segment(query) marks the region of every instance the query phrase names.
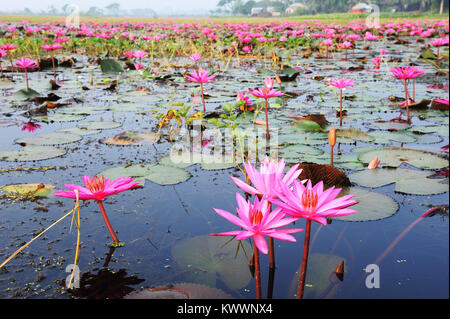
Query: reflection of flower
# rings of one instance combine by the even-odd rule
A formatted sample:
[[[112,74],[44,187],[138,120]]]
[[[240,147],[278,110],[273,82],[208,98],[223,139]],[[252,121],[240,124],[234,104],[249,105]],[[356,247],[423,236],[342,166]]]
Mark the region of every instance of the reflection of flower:
[[[42,127],[38,124],[30,121],[29,122],[23,125],[21,130],[23,131],[34,132],[36,130],[41,128]]]

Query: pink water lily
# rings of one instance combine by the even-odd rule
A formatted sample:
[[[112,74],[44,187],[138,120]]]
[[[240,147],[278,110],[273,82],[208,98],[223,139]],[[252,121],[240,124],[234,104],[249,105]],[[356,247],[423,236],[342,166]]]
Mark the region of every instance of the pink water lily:
[[[343,112],[342,108],[343,100],[343,90],[354,85],[354,80],[344,78],[342,79],[335,79],[333,78],[329,80],[329,83],[330,87],[339,89],[340,91],[340,126],[342,126],[342,120]]]
[[[290,234],[302,231],[304,229],[279,229],[297,220],[297,218],[285,218],[286,216],[280,207],[270,212],[270,205],[267,199],[264,198],[260,201],[256,196],[253,205],[250,201],[246,201],[238,192],[236,196],[238,216],[223,210],[214,208],[217,214],[218,214],[232,223],[244,229],[220,233],[211,234],[217,236],[236,236],[235,240],[243,240],[252,237],[258,250],[264,254],[268,254],[268,247],[264,236],[268,236],[274,238],[287,241],[295,242],[297,240]]]
[[[300,181],[294,181],[292,189],[281,183],[279,184],[282,191],[278,193],[279,200],[275,199],[268,199],[274,204],[282,208],[285,213],[293,217],[309,219],[320,223],[326,226],[326,218],[333,217],[343,216],[357,213],[357,211],[345,208],[358,202],[351,199],[355,195],[346,195],[336,199],[342,189],[331,187],[324,191],[324,185],[322,181],[313,186],[310,179],[305,187]]]
[[[259,171],[249,162],[244,164],[245,170],[253,186],[246,183],[235,177],[230,177],[237,186],[244,191],[252,195],[260,196],[264,196],[268,198],[274,199],[278,197],[278,193],[281,192],[280,183],[284,184],[290,187],[295,179],[301,174],[302,170],[298,168],[299,164],[292,166],[290,170],[285,174],[285,161],[283,158],[278,162],[271,160],[266,156],[264,160],[261,164]]]
[[[266,127],[266,138],[269,139],[270,137],[269,131],[268,112],[268,100],[269,98],[282,96],[283,94],[282,92],[271,88],[268,88],[267,85],[270,84],[270,81],[266,79],[265,82],[266,87],[264,88],[259,88],[255,90],[250,90],[249,93],[257,97],[266,99],[265,100],[265,105]],[[273,79],[271,84],[273,85]]]
[[[33,60],[29,58],[22,58],[14,61],[16,66],[17,67],[25,70],[26,82],[27,89],[29,89],[28,80],[28,69],[34,68],[38,68],[37,61]]]
[[[43,49],[51,52],[52,65],[53,67],[54,78],[56,81],[56,73],[54,57],[54,51],[55,51],[64,47],[60,44],[50,44],[48,45],[42,45],[41,48]]]
[[[79,199],[84,200],[92,200],[103,201],[106,197],[117,194],[124,191],[135,188],[141,187],[142,186],[131,178],[125,177],[121,177],[111,182],[111,180],[103,177],[95,177],[83,176],[83,182],[86,187],[81,186],[72,184],[64,184],[71,191],[67,191],[59,190],[55,191],[54,196],[62,197],[71,198],[75,199],[76,197],[74,190],[78,190],[79,194]]]
[[[201,91],[203,108],[203,112],[206,112],[205,100],[204,99],[203,84],[206,83],[211,83],[216,76],[216,74],[209,75],[209,71],[199,68],[198,71],[191,71],[186,77],[187,80],[191,82],[200,83],[201,87]]]
[[[403,80],[402,81],[404,86],[407,115],[407,120],[410,124],[411,120],[409,110],[409,104],[410,97],[408,91],[407,84],[407,80],[413,80],[413,100],[415,97],[415,84],[414,80],[417,78],[421,77],[422,75],[426,73],[426,72],[417,68],[413,66],[410,66],[406,67],[399,67],[391,68],[390,71],[395,78]]]
[[[98,203],[102,216],[114,243],[120,243],[113,229],[103,206],[103,201],[106,197],[117,194],[124,191],[141,187],[143,186],[136,182],[132,178],[126,177],[121,177],[111,182],[110,178],[106,180],[103,176],[99,177],[95,177],[83,176],[83,182],[86,187],[70,184],[64,184],[71,191],[65,191],[59,190],[55,191],[54,196],[60,197],[71,198],[75,199],[77,196],[75,189],[78,193],[78,198],[81,200],[94,200]]]
[[[190,59],[194,61],[195,62],[199,61],[202,57],[199,53],[194,53],[190,55]]]

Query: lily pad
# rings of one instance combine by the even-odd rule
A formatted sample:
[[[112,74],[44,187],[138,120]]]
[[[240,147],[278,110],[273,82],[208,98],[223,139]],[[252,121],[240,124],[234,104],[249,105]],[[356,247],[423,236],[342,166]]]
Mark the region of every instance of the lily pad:
[[[343,188],[338,196],[342,196],[350,194],[354,195],[353,199],[359,202],[358,203],[349,207],[350,208],[357,211],[358,213],[344,216],[336,217],[332,219],[344,221],[370,221],[383,219],[392,216],[398,211],[399,207],[398,203],[391,197],[383,194],[353,187],[348,188]]]
[[[215,287],[218,277],[232,290],[238,290],[248,285],[251,279],[251,276],[248,265],[252,250],[250,246],[247,242],[243,241],[239,243],[235,241],[227,242],[231,239],[225,237],[205,236],[197,236],[183,241],[172,248],[172,255],[179,263],[191,270],[189,276],[194,281],[209,285]]]
[[[144,185],[146,179],[161,185],[171,185],[180,183],[188,180],[191,176],[191,174],[185,170],[180,168],[158,164],[139,164],[135,165],[117,167],[108,169],[97,175],[102,175],[113,180],[122,177],[130,177],[134,178],[143,185]]]
[[[439,169],[447,167],[449,164],[448,160],[441,157],[435,154],[426,152],[419,150],[394,147],[386,147],[388,148],[378,149],[360,154],[358,158],[361,162],[368,164],[374,157],[378,157],[381,166],[397,167],[404,162],[408,163],[413,166],[424,169]]]
[[[304,293],[304,297],[309,298],[318,298],[327,291],[328,288],[334,283],[339,282],[334,272],[337,265],[342,261],[346,261],[341,257],[333,255],[320,253],[311,253],[308,259],[308,265],[306,275]],[[289,296],[294,297],[297,291],[300,269],[300,267],[292,279],[289,291]]]
[[[0,190],[5,193],[12,195],[26,196],[41,197],[47,197],[51,195],[54,187],[50,185],[46,185],[41,183],[37,183],[35,184],[23,184],[7,185],[0,187]]]
[[[40,95],[38,92],[30,88],[27,89],[25,88],[14,93],[14,98],[21,100],[26,100]]]
[[[51,146],[43,146],[31,145],[23,148],[19,150],[7,151],[0,151],[0,160],[9,161],[32,161],[43,160],[58,157],[66,154],[66,150],[59,148]]]
[[[443,179],[427,178],[432,174],[428,171],[415,170],[409,169],[398,168],[394,170],[390,169],[367,169],[353,173],[348,176],[352,183],[355,183],[361,186],[375,188],[395,183],[395,191],[408,194],[419,195],[430,195],[444,193],[449,191],[449,185],[444,182],[449,180],[447,179]]]
[[[130,145],[152,145],[159,140],[159,135],[155,133],[151,132],[123,132],[107,139],[103,140],[103,143],[111,145],[123,145],[121,146]]]
[[[19,144],[44,145],[56,145],[72,143],[81,140],[82,136],[73,134],[60,132],[55,132],[53,133],[45,133],[32,137],[27,137],[21,138],[16,140],[15,143]]]
[[[111,59],[106,59],[101,61],[100,66],[103,73],[120,73],[124,72],[124,70],[121,64],[117,60]]]
[[[101,130],[95,130],[83,128],[79,128],[73,127],[75,128],[66,128],[58,130],[57,132],[61,132],[73,134],[83,136],[97,134],[101,132]]]
[[[78,124],[79,129],[80,128],[83,128],[91,130],[95,130],[112,129],[122,126],[122,124],[118,122],[108,121],[94,121],[92,122],[86,122]]]
[[[374,143],[379,144],[390,144],[392,140],[393,141],[401,143],[413,143],[417,141],[417,139],[413,136],[412,135],[401,132],[378,131],[375,132],[370,132],[370,135],[374,137],[375,139]]]

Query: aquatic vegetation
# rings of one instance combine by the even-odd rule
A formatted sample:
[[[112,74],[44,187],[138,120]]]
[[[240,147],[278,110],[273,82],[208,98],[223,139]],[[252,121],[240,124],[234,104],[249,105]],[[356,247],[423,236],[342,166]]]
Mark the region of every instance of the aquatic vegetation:
[[[211,297],[263,298],[264,262],[268,264],[267,297],[320,298],[344,297],[383,298],[395,292],[392,288],[369,292],[353,278],[370,260],[415,260],[407,286],[386,261],[385,277],[395,281],[396,297],[417,297],[422,293],[410,288],[412,284],[420,286],[431,296],[445,296],[445,281],[423,273],[432,255],[436,270],[445,277],[448,264],[448,226],[445,208],[436,218],[418,218],[425,208],[448,205],[448,18],[436,19],[384,21],[376,27],[359,20],[326,23],[318,20],[191,20],[183,21],[122,19],[84,21],[78,26],[67,27],[63,22],[0,21],[0,80],[1,180],[0,237],[5,240],[0,255],[9,256],[0,266],[0,296],[30,296],[92,298],[122,298],[144,279],[154,285],[135,297],[194,297],[198,288]],[[80,261],[83,273],[80,290],[57,287],[65,264],[48,267],[47,252],[65,261],[68,255],[67,241],[76,240],[74,265],[78,264],[82,247],[94,257]],[[97,202],[108,233],[93,220],[101,214],[80,215],[80,200]],[[104,259],[96,254],[106,238],[112,237],[112,248],[126,244],[118,254],[108,253]],[[121,233],[115,233],[104,208],[109,206]],[[68,181],[83,177],[84,186],[68,184],[66,190],[53,191]],[[396,243],[408,237],[415,249],[409,251]],[[59,209],[66,209],[73,199],[75,206],[60,219]],[[57,224],[71,215],[71,229]],[[283,284],[297,270],[290,288]],[[39,271],[33,292],[28,284]],[[56,229],[60,236],[46,237],[50,229]],[[112,196],[139,187],[143,190]],[[21,88],[23,72],[27,89]],[[34,242],[32,253],[24,250]],[[297,236],[304,230],[303,244]],[[345,275],[346,289],[340,289]],[[411,226],[421,228],[415,235]],[[19,240],[34,237],[25,244]],[[236,227],[227,230],[229,221]],[[340,109],[335,108],[338,94]],[[407,119],[401,117],[406,107]]]

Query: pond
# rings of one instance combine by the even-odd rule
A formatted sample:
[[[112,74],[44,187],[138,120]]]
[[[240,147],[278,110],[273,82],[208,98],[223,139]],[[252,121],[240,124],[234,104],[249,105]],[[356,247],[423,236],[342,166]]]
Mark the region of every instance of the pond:
[[[316,38],[290,46],[278,42],[260,43],[253,38],[254,52],[218,56],[221,46],[235,38],[229,34],[231,27],[220,25],[221,39],[209,42],[201,37],[193,44],[185,39],[171,39],[175,29],[164,29],[161,25],[137,29],[135,36],[149,32],[170,35],[155,51],[149,43],[121,39],[119,33],[112,39],[75,39],[57,57],[74,59],[73,66],[56,66],[58,90],[52,90],[48,81],[54,77],[52,67],[27,73],[29,86],[38,93],[38,100],[25,90],[25,73],[8,67],[7,57],[2,60],[5,73],[0,80],[0,185],[33,184],[25,194],[3,187],[0,200],[0,262],[70,211],[75,203],[72,199],[52,196],[55,190],[66,190],[64,184],[83,185],[83,176],[133,177],[144,186],[106,197],[104,207],[122,245],[114,248],[98,205],[93,201],[80,201],[80,288],[69,290],[64,287],[76,255],[77,229],[71,215],[59,222],[0,269],[0,298],[120,298],[153,287],[177,287],[199,298],[256,299],[255,280],[249,265],[253,251],[252,241],[210,235],[238,229],[216,213],[214,208],[236,213],[236,191],[245,196],[229,176],[244,180],[241,149],[258,168],[266,153],[278,160],[284,157],[287,168],[305,162],[325,165],[330,163],[329,127],[338,129],[333,165],[346,174],[352,184],[342,192],[355,195],[357,214],[329,219],[326,226],[313,222],[304,298],[448,298],[449,241],[448,212],[448,109],[432,109],[432,100],[448,98],[448,75],[437,70],[428,59],[419,58],[430,40],[400,33],[394,38],[383,36],[366,48],[361,39],[345,60],[343,51],[332,50],[328,59],[319,55]],[[262,298],[286,299],[296,297],[305,233],[295,233],[296,243],[275,239],[275,271],[269,271],[269,255],[260,254]],[[265,78],[282,78],[272,88],[285,92],[284,96],[269,99],[270,150],[262,148],[266,141],[264,100],[247,93],[256,111],[240,111],[236,103],[237,92],[263,87]],[[407,114],[398,105],[404,96],[403,82],[391,75],[390,68],[412,64],[427,72],[415,81],[415,101],[425,100],[426,107],[410,107],[411,122],[399,119]],[[147,56],[139,60],[145,70],[124,70],[112,74],[108,68],[126,67],[122,53],[114,57],[116,44],[120,41],[118,50],[146,48]],[[199,84],[187,81],[185,75],[198,66],[216,73],[215,82],[203,84],[206,111],[201,118],[202,94]],[[354,80],[354,85],[344,91],[342,128],[339,123],[339,90],[329,87],[327,79],[344,77]],[[289,27],[283,24],[278,31],[267,26],[251,27],[279,36]],[[21,47],[34,46],[46,35],[42,32],[27,39]],[[371,60],[378,55],[381,48],[387,50],[379,69],[374,69]],[[342,260],[345,266],[344,278],[338,279],[333,271]],[[202,53],[199,62],[192,61],[189,43]],[[370,287],[373,264],[377,270],[379,287]],[[375,155],[382,161],[376,169],[370,170],[366,167]],[[77,52],[82,44],[94,48],[97,55]],[[305,229],[304,218],[288,227]],[[312,114],[327,121],[323,123],[303,118]],[[432,207],[441,207],[425,218],[419,218]],[[110,44],[108,58],[98,46]],[[448,49],[442,51],[442,63],[448,63]],[[448,34],[447,20],[437,29]],[[11,41],[11,34],[5,33],[1,43]],[[23,129],[31,121],[35,130]],[[311,23],[308,30],[318,32]],[[190,54],[181,55],[182,47]],[[102,66],[94,58],[103,59]]]

